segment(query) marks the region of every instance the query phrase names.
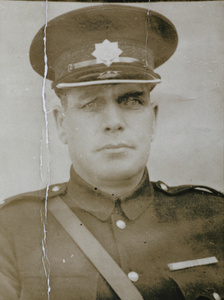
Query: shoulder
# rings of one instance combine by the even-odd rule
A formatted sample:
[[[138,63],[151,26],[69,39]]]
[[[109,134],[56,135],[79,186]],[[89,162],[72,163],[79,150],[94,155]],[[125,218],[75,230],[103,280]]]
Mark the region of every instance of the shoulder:
[[[58,195],[63,195],[66,191],[67,186],[66,182],[61,184],[53,185],[41,190],[26,193],[14,196],[5,200],[0,209],[0,240],[2,236],[9,236],[11,240],[23,240],[22,236],[30,237],[30,235],[38,237],[43,229],[43,223],[47,219],[45,219],[48,214],[46,210],[45,211],[47,201],[52,198]]]
[[[65,194],[67,189],[67,183],[61,183],[59,184],[55,184],[40,190],[34,191],[29,192],[17,195],[14,196],[6,199],[0,205],[0,211],[3,210],[9,210],[13,208],[14,207],[17,209],[25,205],[38,206],[42,205],[45,201],[47,199],[48,199],[52,198],[56,196]]]
[[[181,219],[185,219],[194,220],[198,218],[209,219],[214,217],[217,219],[219,217],[223,218],[224,202],[224,194],[214,189],[207,186],[197,185],[191,185],[169,186],[165,183],[161,181],[152,183],[154,188],[155,198],[154,202],[155,208],[157,212],[160,216],[160,218],[172,219],[172,221]]]

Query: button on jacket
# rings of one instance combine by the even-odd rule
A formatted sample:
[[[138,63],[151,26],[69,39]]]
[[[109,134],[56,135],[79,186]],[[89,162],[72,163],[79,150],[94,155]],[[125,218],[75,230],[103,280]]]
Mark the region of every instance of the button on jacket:
[[[157,300],[166,299],[175,300],[214,299],[224,297],[223,240],[223,198],[212,193],[199,190],[192,186],[186,186],[171,188],[162,183],[153,183],[149,181],[147,170],[137,188],[125,197],[118,199],[111,195],[106,194],[86,183],[71,168],[71,177],[70,182],[50,187],[48,201],[54,201],[54,197],[59,195],[62,199],[79,218],[118,264],[141,293],[144,299]],[[6,201],[0,212],[1,229],[0,244],[0,299],[18,299],[27,300],[48,299],[47,291],[50,286],[50,299],[56,300],[67,299],[119,299],[116,294],[49,211],[47,217],[47,221],[44,225],[45,190],[17,196]],[[198,260],[215,256],[218,262],[193,267],[191,261]],[[190,261],[186,268],[173,271],[169,269],[167,264]],[[44,270],[44,264],[50,271],[48,285]],[[46,246],[44,242],[44,229],[46,229]]]

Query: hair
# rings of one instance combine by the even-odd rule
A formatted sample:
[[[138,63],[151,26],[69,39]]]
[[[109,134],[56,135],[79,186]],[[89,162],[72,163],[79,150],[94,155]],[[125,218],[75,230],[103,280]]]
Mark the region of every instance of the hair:
[[[55,88],[54,90],[58,98],[60,99],[62,107],[65,109],[67,108],[67,97],[66,97],[69,90],[70,89],[66,88],[61,89]]]

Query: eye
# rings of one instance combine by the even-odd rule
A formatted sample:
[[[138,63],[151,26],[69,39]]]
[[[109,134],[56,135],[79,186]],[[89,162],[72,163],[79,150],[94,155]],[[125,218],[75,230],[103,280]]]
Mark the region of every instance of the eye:
[[[144,102],[141,98],[137,97],[134,97],[131,96],[123,98],[119,101],[119,104],[128,109],[137,109],[141,108],[144,104]]]
[[[96,99],[87,103],[82,106],[81,105],[81,109],[88,112],[92,112],[97,111],[102,109],[104,104],[102,100],[100,99]]]

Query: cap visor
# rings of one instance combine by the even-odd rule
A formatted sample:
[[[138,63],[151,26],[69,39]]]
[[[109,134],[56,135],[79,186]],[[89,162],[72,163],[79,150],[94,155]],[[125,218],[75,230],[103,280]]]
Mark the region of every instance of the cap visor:
[[[161,82],[161,79],[142,80],[141,79],[137,80],[129,79],[131,80],[121,79],[110,79],[108,80],[89,81],[84,82],[66,83],[58,83],[55,87],[59,89],[65,88],[69,88],[83,86],[87,86],[105,84],[124,83],[143,83],[147,84],[148,83],[157,84]]]

